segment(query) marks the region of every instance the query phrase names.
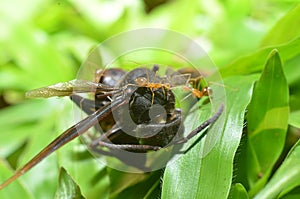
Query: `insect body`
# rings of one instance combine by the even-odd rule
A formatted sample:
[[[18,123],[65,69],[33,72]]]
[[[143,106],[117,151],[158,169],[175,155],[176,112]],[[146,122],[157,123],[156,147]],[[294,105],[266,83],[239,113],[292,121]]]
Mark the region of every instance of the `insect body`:
[[[183,135],[183,118],[181,109],[175,106],[176,99],[174,94],[172,88],[176,86],[181,86],[189,91],[197,97],[201,97],[209,94],[207,86],[204,91],[200,91],[187,85],[174,84],[173,78],[173,74],[166,77],[161,77],[157,75],[158,67],[154,65],[153,69],[141,68],[137,68],[131,71],[127,72],[121,69],[108,69],[96,72],[94,82],[78,80],[62,83],[28,92],[26,96],[35,97],[69,96],[88,116],[73,126],[68,129],[47,146],[23,167],[16,171],[14,175],[2,184],[0,185],[0,189],[5,187],[34,166],[53,152],[80,135],[86,133],[88,129],[95,126],[96,132],[92,137],[92,141],[87,145],[92,151],[99,154],[103,154],[115,157],[130,165],[140,169],[146,169],[145,162],[145,156],[141,156],[142,160],[138,161],[132,156],[125,155],[121,152],[133,154],[147,154],[147,152],[163,151],[164,148],[168,148],[174,146],[180,146],[194,136],[216,121],[223,111],[223,106],[222,104],[214,115],[192,131],[185,138]],[[88,99],[78,95],[81,93],[93,93],[95,99]],[[188,78],[180,82],[189,82]],[[177,74],[174,79],[178,78]]]

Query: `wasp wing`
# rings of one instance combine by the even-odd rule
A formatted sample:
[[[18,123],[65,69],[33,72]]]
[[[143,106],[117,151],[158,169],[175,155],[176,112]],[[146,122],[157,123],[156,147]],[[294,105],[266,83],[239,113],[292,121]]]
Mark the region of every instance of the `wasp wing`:
[[[86,93],[90,92],[97,93],[101,93],[110,92],[115,90],[117,89],[103,84],[90,81],[86,80],[75,80],[77,79],[66,82],[63,82],[48,86],[29,91],[26,93],[26,97],[29,98],[46,98],[56,96],[68,96],[75,93]]]

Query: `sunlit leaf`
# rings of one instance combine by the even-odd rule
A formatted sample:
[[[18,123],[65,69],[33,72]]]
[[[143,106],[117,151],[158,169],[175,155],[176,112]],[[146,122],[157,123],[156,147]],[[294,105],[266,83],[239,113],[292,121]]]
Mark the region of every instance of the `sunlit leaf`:
[[[300,166],[299,168],[300,162],[300,141],[298,141],[292,149],[282,164],[275,173],[274,175],[269,182],[269,183],[254,197],[258,199],[261,198],[275,198],[279,196],[279,195],[283,195],[285,194],[293,188],[297,186],[300,186]]]
[[[208,155],[202,158],[204,139],[187,153],[171,164],[167,166],[164,176],[162,195],[162,198],[184,198],[188,196],[191,198],[225,198],[228,196],[231,185],[233,162],[234,155],[239,144],[243,128],[245,108],[246,108],[250,100],[252,89],[252,85],[257,76],[250,76],[246,77],[236,76],[225,80],[223,84],[235,89],[227,89],[226,94],[227,98],[222,100],[226,103],[223,117],[225,123],[223,124],[222,120],[217,121],[211,129],[209,133],[215,134],[220,132],[221,136],[216,145]],[[188,125],[193,126],[193,124]]]
[[[235,183],[231,189],[230,193],[229,198],[234,199],[247,199],[249,198],[248,194],[246,190],[243,186],[242,184],[238,183],[236,183],[236,185]]]
[[[289,116],[289,124],[298,128],[300,128],[300,111],[294,111],[296,112],[292,112]]]
[[[148,195],[151,195],[153,190],[151,189],[154,189],[159,185],[162,172],[160,170],[142,174],[138,173],[134,174],[121,172],[119,171],[109,169],[110,171],[110,175],[111,183],[110,187],[111,189],[110,198],[114,199],[123,198],[144,198]],[[158,193],[159,197],[160,193]]]
[[[234,81],[228,80],[228,87],[241,87],[241,91],[230,92],[229,101],[236,97],[242,101],[235,101],[233,108],[227,108],[228,122],[234,121],[231,126],[233,132],[229,137],[229,131],[225,130],[223,137],[210,134],[206,137],[218,138],[216,148],[198,164],[182,162],[182,175],[197,173],[188,179],[183,178],[181,184],[172,178],[162,181],[172,180],[183,187],[188,185],[199,191],[207,190],[206,196],[216,190],[225,197],[230,188],[232,158],[239,139],[242,120],[248,95],[241,96],[244,91],[241,85],[244,78],[250,78],[246,85],[250,86],[251,77],[241,76],[262,71],[267,55],[273,47],[260,49],[253,53],[263,38],[262,46],[272,45],[279,49],[281,57],[285,64],[284,71],[290,86],[290,104],[292,113],[289,118],[289,124],[299,129],[300,87],[300,69],[299,65],[300,53],[298,34],[299,4],[284,16],[285,12],[295,5],[295,1],[259,1],[252,3],[246,0],[210,1],[171,1],[156,8],[150,13],[145,12],[142,1],[101,1],[95,0],[81,1],[77,0],[71,1],[35,0],[30,3],[13,0],[0,2],[0,107],[7,103],[12,106],[0,110],[0,128],[1,182],[12,174],[15,167],[19,167],[32,157],[53,139],[75,122],[72,114],[65,114],[71,110],[63,109],[66,101],[53,102],[53,99],[26,101],[24,93],[30,90],[59,82],[68,81],[75,78],[75,73],[90,50],[100,42],[116,34],[141,27],[153,27],[170,28],[191,37],[208,51],[218,65],[223,66],[247,52],[248,56],[240,58],[220,70],[225,77],[233,76]],[[145,198],[159,198],[161,193],[161,181],[158,176],[148,178],[132,179],[126,182],[126,178],[115,173],[110,176],[105,166],[92,158],[78,140],[70,143],[43,161],[30,171],[4,189],[0,191],[0,199],[21,198],[53,198],[56,190],[59,167],[63,166],[77,183],[86,198],[108,198],[110,192],[115,198],[129,196],[136,191]],[[186,67],[185,63],[161,52],[154,54],[138,52],[130,54],[130,58],[117,63],[116,67],[130,69],[142,63],[149,63],[149,59],[177,68]],[[209,116],[209,110],[200,115],[188,118],[200,122]],[[134,38],[122,43],[117,42],[113,44],[117,48],[126,45],[131,45]],[[248,167],[234,163],[234,171],[246,171]],[[196,146],[197,155],[192,149],[186,156],[200,157],[198,150],[202,146]],[[171,45],[179,43],[170,37],[165,41]],[[240,192],[241,185],[235,184],[232,190]],[[224,173],[225,180],[221,182],[221,176],[210,176]],[[190,121],[186,129],[198,125]],[[275,24],[274,28],[265,36],[262,35]],[[155,35],[140,38],[144,41]],[[194,51],[195,56],[201,56],[200,52]],[[97,59],[95,68],[102,61]],[[198,176],[202,176],[200,181],[195,183]],[[215,185],[219,182],[219,189],[211,185]],[[88,71],[91,77],[95,71]],[[248,190],[248,183],[242,185]],[[299,196],[298,192],[288,194]],[[274,21],[284,15],[279,22]],[[216,123],[212,129],[220,127]],[[27,146],[21,147],[25,141]],[[215,144],[205,144],[213,147]],[[110,189],[110,179],[113,185]],[[170,167],[166,171],[170,174]],[[194,188],[194,184],[200,187]],[[200,197],[202,193],[195,195]],[[197,178],[194,182],[189,181]],[[227,140],[232,137],[232,141]]]
[[[82,195],[79,187],[69,175],[64,168],[61,168],[59,178],[59,186],[56,193],[55,198],[58,199],[84,199],[84,197]]]
[[[282,152],[284,146],[288,121],[289,110],[288,101],[288,87],[286,79],[282,69],[281,61],[277,50],[273,50],[270,55],[265,66],[265,68],[260,78],[255,87],[247,116],[248,126],[248,157],[247,161],[248,165],[248,180],[251,188],[250,192],[250,196],[252,196],[263,187],[271,173],[272,168]]]
[[[297,38],[288,43],[280,45],[278,45],[270,47],[263,48],[251,54],[237,59],[225,67],[221,68],[220,71],[223,76],[236,75],[249,74],[262,71],[265,63],[265,59],[271,51],[275,48],[279,50],[283,62],[286,62],[298,56],[300,51],[300,39],[298,36]]]
[[[69,174],[80,187],[82,194],[87,198],[97,198],[100,194],[103,199],[108,197],[109,188],[109,181],[107,173],[104,165],[94,159],[94,158],[87,150],[86,146],[79,142],[79,138],[69,143],[55,153],[57,157],[59,165],[64,167],[68,172]]]
[[[60,103],[57,103],[56,99],[45,101],[40,101],[38,100],[18,105],[20,106],[9,107],[4,112],[4,110],[0,113],[2,130],[0,135],[1,141],[1,152],[4,157],[10,157],[9,155],[19,147],[23,142],[27,142],[26,147],[20,153],[16,163],[18,168],[23,165],[52,140],[57,135],[54,133],[58,133],[57,124],[58,115],[63,116],[60,112],[65,107],[67,111],[67,103],[65,104],[61,103],[64,99],[59,99]],[[36,167],[20,178],[35,197],[43,197],[45,194],[46,189],[47,191],[47,195],[52,196],[54,195],[57,183],[58,170],[57,165],[57,158],[54,154],[46,159],[36,166]],[[16,183],[12,183],[10,186],[14,187]],[[1,179],[2,183],[5,179]],[[2,192],[6,192],[5,188]]]
[[[24,185],[21,180],[17,180],[13,185],[7,187],[5,191],[0,191],[0,198],[6,199],[11,198],[19,198],[20,196],[20,195],[25,199],[31,199],[35,198],[32,194]],[[0,179],[2,182],[5,178],[6,179],[12,175],[13,173],[6,163],[1,158],[0,163]]]
[[[298,26],[300,22],[300,5],[296,5],[293,9],[288,12],[284,17],[280,19],[264,38],[261,43],[261,46],[265,46],[276,45],[288,42],[297,37],[300,35],[300,30]],[[290,31],[285,31],[288,30]]]

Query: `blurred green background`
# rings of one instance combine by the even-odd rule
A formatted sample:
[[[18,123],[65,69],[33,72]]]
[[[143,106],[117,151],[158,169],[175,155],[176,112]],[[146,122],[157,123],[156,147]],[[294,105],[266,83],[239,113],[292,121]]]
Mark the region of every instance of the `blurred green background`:
[[[285,34],[284,40],[277,39],[273,32],[274,41],[266,39],[273,28],[288,11],[295,7],[298,1],[264,0],[213,0],[209,1],[201,0],[197,1],[169,0],[89,0],[85,1],[75,0],[70,1],[56,0],[34,0],[30,1],[2,0],[0,4],[0,156],[1,171],[0,182],[12,174],[14,169],[22,165],[54,138],[75,122],[71,112],[72,104],[67,98],[35,99],[25,99],[24,95],[26,91],[56,83],[70,80],[75,78],[78,69],[92,48],[106,39],[121,32],[146,27],[167,28],[184,34],[192,38],[203,47],[218,67],[223,68],[229,65],[238,57],[250,54],[263,47],[282,44],[291,40],[299,33],[300,16],[295,14],[295,24],[282,29],[283,33],[278,32],[279,36]],[[20,181],[0,192],[1,198],[53,198],[56,191],[60,166],[64,166],[80,186],[86,198],[106,198],[109,193],[109,180],[106,170],[88,155],[76,140],[48,158],[39,165],[22,177]],[[300,82],[297,74],[291,74],[290,83]],[[296,110],[300,108],[299,103],[291,103],[292,108]],[[145,176],[136,176],[132,179],[144,180]]]

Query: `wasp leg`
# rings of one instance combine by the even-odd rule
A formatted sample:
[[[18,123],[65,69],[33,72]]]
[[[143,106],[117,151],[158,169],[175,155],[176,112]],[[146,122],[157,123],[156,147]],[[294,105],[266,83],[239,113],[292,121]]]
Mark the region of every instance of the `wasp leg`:
[[[159,146],[146,145],[132,144],[116,144],[109,141],[107,137],[108,137],[109,134],[111,134],[113,133],[109,131],[102,135],[90,145],[92,146],[90,147],[94,148],[98,146],[102,147],[106,147],[110,149],[119,150],[124,150],[132,152],[142,152],[153,151],[157,151],[163,147]]]
[[[15,172],[16,173],[2,184],[0,185],[0,189],[2,189],[8,185],[33,167],[51,154],[58,149],[74,139],[75,138],[84,133],[90,128],[95,125],[99,123],[99,121],[102,121],[109,114],[114,110],[125,103],[127,102],[123,98],[119,98],[112,102],[113,103],[108,104],[87,117],[81,121],[74,125],[64,132],[48,145],[41,151],[35,156],[26,164]]]
[[[132,166],[138,169],[145,171],[149,170],[149,169],[146,165],[145,167],[146,159],[146,154],[141,154],[138,159],[135,156],[125,155],[124,154],[122,151],[118,150],[113,150],[107,151],[102,148],[98,148],[91,149],[95,152],[102,155],[108,156],[119,159],[120,161],[129,166]]]
[[[141,152],[152,151],[156,151],[162,148],[159,146],[146,145],[130,144],[117,144],[109,143],[104,141],[100,141],[97,143],[101,146],[106,147],[111,149],[124,150],[134,152]]]
[[[125,141],[129,141],[126,139],[131,139],[133,138],[132,142],[134,143],[138,141],[133,140],[136,138],[130,136],[121,131],[120,127],[115,126],[110,130],[104,134],[96,140],[93,141],[90,145],[91,150],[99,154],[100,154],[116,158],[118,159],[125,164],[136,168],[145,171],[150,169],[146,165],[145,167],[146,161],[146,153],[140,153],[137,158],[136,156],[132,155],[127,155],[121,150],[125,150],[129,151],[126,153],[133,152],[132,150],[128,150],[128,146],[133,144],[123,144],[123,146],[126,145],[126,147],[121,149],[118,144],[111,144],[107,137],[111,139],[115,139],[121,137],[122,141],[125,137]],[[105,143],[110,143],[113,147],[108,146],[107,147]],[[134,152],[146,152],[146,150],[142,150],[144,151],[135,151]],[[105,145],[106,147],[103,146]],[[141,146],[143,145],[138,145]]]
[[[222,114],[224,107],[223,103],[219,108],[217,112],[210,118],[204,122],[185,137],[178,140],[173,143],[176,144],[181,144],[185,143],[190,139],[196,135],[207,127],[211,124],[215,122],[219,117]],[[201,140],[206,134],[207,133],[203,133],[200,138],[199,140]]]

